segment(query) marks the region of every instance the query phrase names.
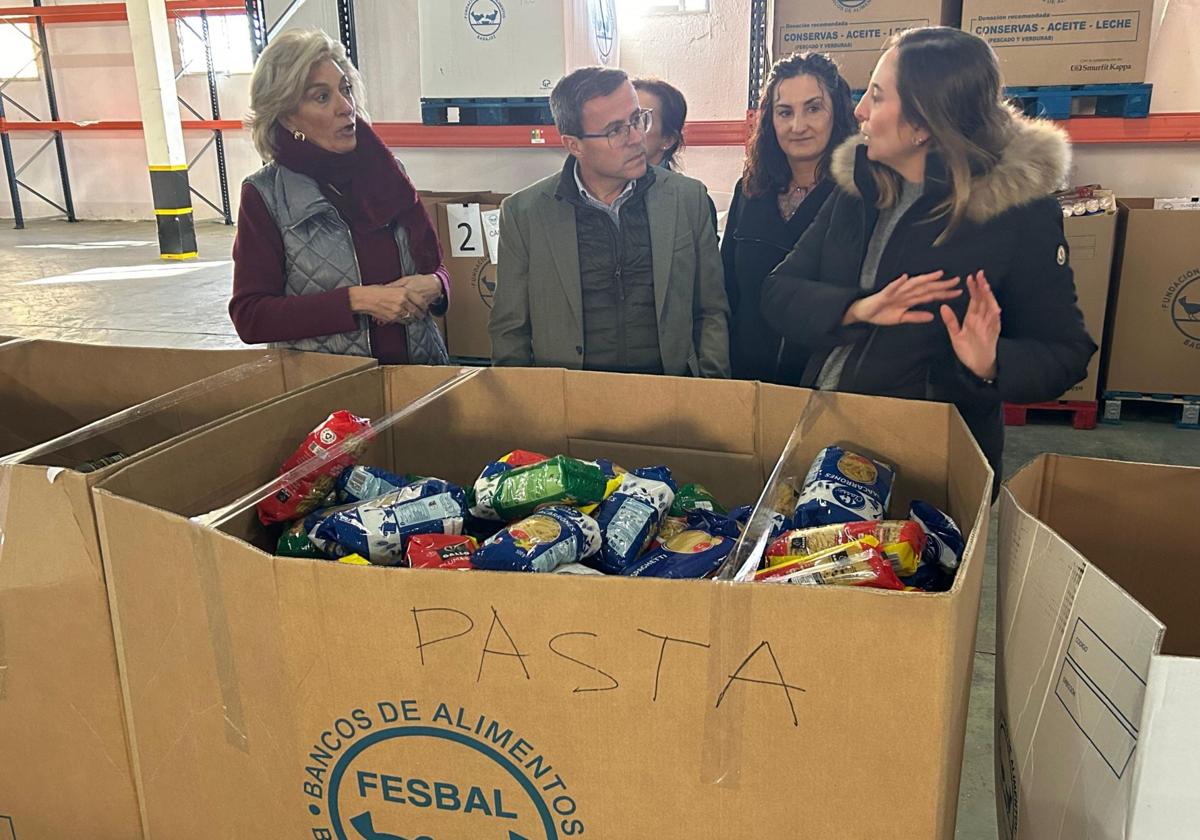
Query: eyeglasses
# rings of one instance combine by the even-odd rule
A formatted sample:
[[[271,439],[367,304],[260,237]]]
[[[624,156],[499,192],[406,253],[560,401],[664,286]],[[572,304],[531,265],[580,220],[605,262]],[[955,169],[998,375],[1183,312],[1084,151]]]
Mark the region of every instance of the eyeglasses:
[[[611,149],[626,144],[632,131],[636,129],[643,134],[649,130],[653,122],[653,109],[639,109],[630,121],[614,127],[603,133],[577,134],[578,139],[595,139],[606,138]]]

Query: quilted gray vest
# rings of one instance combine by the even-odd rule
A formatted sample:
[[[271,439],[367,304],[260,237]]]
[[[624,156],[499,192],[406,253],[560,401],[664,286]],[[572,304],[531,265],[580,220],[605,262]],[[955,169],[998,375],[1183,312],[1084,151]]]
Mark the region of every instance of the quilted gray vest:
[[[361,284],[361,277],[350,229],[335,208],[321,193],[314,179],[271,162],[245,180],[257,189],[282,236],[285,254],[285,294],[289,296],[317,293]],[[372,356],[368,315],[356,315],[358,328],[350,332],[271,344],[275,347],[345,355]],[[448,364],[449,358],[444,340],[432,316],[406,324],[409,363],[433,365]],[[417,273],[405,228],[397,223],[394,230],[404,276]]]

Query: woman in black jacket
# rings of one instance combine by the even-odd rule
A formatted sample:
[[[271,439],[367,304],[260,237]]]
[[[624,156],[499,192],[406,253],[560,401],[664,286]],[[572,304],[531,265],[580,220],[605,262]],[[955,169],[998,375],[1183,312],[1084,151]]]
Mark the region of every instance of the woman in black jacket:
[[[1050,194],[1062,184],[1071,155],[1064,133],[1053,124],[1025,119],[1003,105],[997,57],[982,39],[955,29],[932,26],[900,34],[878,63],[868,91],[856,110],[862,136],[844,143],[833,156],[832,174],[840,188],[764,287],[762,306],[768,324],[809,352],[801,384],[823,389],[950,402],[957,405],[1000,479],[1003,441],[1002,402],[1027,403],[1052,400],[1083,378],[1095,346],[1086,331],[1077,303],[1059,206]]]
[[[796,54],[774,64],[759,104],[758,115],[743,173],[736,185],[721,246],[727,294],[731,306],[730,331],[732,375],[736,378],[795,384],[802,370],[801,354],[791,347],[785,355],[781,336],[762,319],[760,299],[763,280],[780,263],[811,223],[834,188],[829,173],[831,154],[857,128],[849,88],[833,61],[823,54]]]

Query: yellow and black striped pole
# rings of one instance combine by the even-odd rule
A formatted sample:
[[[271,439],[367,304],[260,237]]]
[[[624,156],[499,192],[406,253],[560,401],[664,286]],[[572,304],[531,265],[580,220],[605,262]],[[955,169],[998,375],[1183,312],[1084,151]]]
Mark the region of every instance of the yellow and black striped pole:
[[[165,0],[126,0],[152,193],[161,258],[178,260],[195,258],[198,254],[181,119],[176,89],[174,67]]]
[[[150,166],[150,177],[161,258],[178,260],[194,258],[198,253],[194,227],[193,208],[191,204],[187,164],[176,165]]]

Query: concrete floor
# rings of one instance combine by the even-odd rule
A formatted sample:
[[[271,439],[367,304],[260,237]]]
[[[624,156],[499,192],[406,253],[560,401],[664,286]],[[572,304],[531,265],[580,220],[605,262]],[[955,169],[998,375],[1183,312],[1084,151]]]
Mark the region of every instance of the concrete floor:
[[[154,223],[39,222],[31,222],[25,230],[0,229],[0,334],[132,345],[217,348],[242,346],[228,318],[226,307],[231,285],[233,229],[211,221],[198,224],[199,260],[177,264],[158,260]],[[1139,411],[1126,405],[1124,425],[1087,431],[1072,430],[1065,415],[1046,415],[1026,427],[1009,429],[1004,467],[1006,476],[1044,451],[1140,461],[1200,465],[1200,432],[1176,429],[1168,411]],[[995,663],[995,519],[993,515],[978,634],[956,836],[957,840],[997,840],[993,791],[992,728]]]

